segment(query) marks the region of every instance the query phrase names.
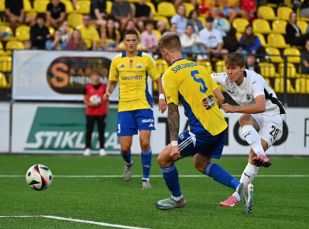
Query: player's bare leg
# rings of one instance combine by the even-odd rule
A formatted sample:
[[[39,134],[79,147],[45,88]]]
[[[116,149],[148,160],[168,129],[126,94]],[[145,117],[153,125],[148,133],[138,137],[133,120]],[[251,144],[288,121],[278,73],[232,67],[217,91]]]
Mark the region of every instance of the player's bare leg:
[[[129,181],[131,179],[132,175],[132,168],[133,162],[131,159],[131,149],[133,137],[131,136],[121,136],[120,138],[121,154],[125,162],[124,170],[123,174],[123,178],[125,181]]]
[[[143,171],[142,184],[142,188],[144,189],[148,189],[152,187],[150,183],[150,178],[149,180],[150,174],[151,164],[152,156],[152,152],[150,146],[150,141],[151,131],[147,130],[141,130],[140,133],[140,139],[141,155],[141,159]]]

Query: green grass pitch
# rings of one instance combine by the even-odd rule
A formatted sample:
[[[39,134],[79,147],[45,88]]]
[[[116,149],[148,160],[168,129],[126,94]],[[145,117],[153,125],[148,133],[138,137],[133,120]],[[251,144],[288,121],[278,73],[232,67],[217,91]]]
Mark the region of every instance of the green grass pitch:
[[[167,229],[183,228],[187,229],[212,228],[264,228],[309,228],[309,157],[272,157],[273,164],[271,168],[261,168],[259,175],[254,181],[255,189],[253,213],[249,215],[243,214],[243,207],[225,208],[221,207],[217,204],[231,194],[233,190],[219,184],[207,177],[181,177],[180,181],[184,195],[188,203],[185,208],[168,211],[162,211],[154,208],[154,202],[170,195],[161,176],[151,178],[153,188],[149,190],[142,190],[140,178],[135,177],[129,182],[123,181],[121,177],[98,177],[94,178],[80,177],[71,178],[57,175],[122,175],[123,163],[120,156],[97,157],[67,156],[10,155],[0,155],[0,216],[19,216],[23,215],[32,216],[50,215],[54,216],[129,226],[133,227]],[[104,226],[78,222],[64,221],[38,217],[20,218],[0,217],[0,228],[104,228]],[[34,191],[26,185],[24,176],[28,168],[35,163],[40,163],[48,166],[55,176],[52,185],[45,191]],[[222,165],[232,174],[239,176],[246,164],[246,157],[224,157],[216,162]],[[199,175],[192,165],[192,158],[186,158],[176,163],[180,175]],[[134,161],[133,175],[141,175],[140,157],[133,157]],[[160,170],[154,157],[152,170],[152,174],[157,175],[161,174]],[[4,175],[22,175],[22,177],[9,177]],[[294,176],[290,175],[305,175],[303,176]]]

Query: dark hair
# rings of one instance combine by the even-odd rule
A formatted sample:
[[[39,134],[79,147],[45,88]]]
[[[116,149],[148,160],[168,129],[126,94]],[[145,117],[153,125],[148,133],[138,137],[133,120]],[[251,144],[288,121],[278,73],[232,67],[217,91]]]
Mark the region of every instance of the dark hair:
[[[211,24],[214,20],[214,18],[212,17],[207,17],[206,20],[206,22],[211,22]]]
[[[247,33],[247,29],[251,27],[252,29],[254,28],[250,25],[247,25],[245,28],[245,29],[242,35],[242,44],[240,45],[253,45],[255,41],[256,37],[257,36],[253,34],[253,30],[252,32],[249,36]]]
[[[245,67],[246,62],[244,56],[238,53],[232,53],[228,55],[226,62],[226,66],[237,67]]]
[[[191,18],[193,13],[196,12],[197,14],[197,16],[199,16],[199,12],[195,9],[191,10],[189,14],[189,18]]]
[[[169,33],[163,36],[162,36],[158,43],[158,46],[159,50],[164,48],[172,52],[181,52],[181,48],[182,49],[180,40],[179,36],[175,33]]]
[[[136,30],[126,30],[124,33],[124,37],[127,35],[137,35],[135,36],[139,37],[139,35]]]

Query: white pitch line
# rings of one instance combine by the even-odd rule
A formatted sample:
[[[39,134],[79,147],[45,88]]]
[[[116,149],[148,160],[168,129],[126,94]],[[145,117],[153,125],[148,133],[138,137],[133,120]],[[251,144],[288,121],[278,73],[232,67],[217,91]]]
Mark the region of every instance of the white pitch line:
[[[60,217],[59,216],[43,215],[32,216],[28,215],[22,215],[18,216],[0,216],[0,218],[34,218],[41,217],[49,219],[64,221],[74,222],[88,224],[92,224],[102,226],[115,228],[134,229],[148,229],[146,228],[137,227],[131,226],[121,225],[117,224],[113,224],[102,222],[86,220],[70,218]]]
[[[122,175],[54,175],[54,177],[59,178],[121,178],[124,176]],[[257,175],[257,177],[268,178],[308,178],[309,176],[309,174],[290,174],[282,175],[284,174],[277,175],[279,174],[275,174],[271,175]],[[179,177],[184,178],[204,178],[209,176],[201,175],[179,175]],[[26,176],[24,175],[0,175],[0,178],[23,178]],[[151,175],[151,178],[162,178],[162,175]],[[133,178],[139,178],[142,176],[138,175],[132,175]],[[240,177],[239,173],[238,175],[231,175],[235,177]]]

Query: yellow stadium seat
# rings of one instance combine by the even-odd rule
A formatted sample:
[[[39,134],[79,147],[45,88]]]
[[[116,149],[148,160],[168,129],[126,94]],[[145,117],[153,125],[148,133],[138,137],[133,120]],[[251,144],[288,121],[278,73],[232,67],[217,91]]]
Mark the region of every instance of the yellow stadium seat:
[[[236,38],[239,42],[242,35],[242,33],[238,33],[237,31],[236,36]]]
[[[32,7],[30,1],[28,0],[23,0],[23,2],[24,8],[23,8],[25,12],[31,12],[32,11]]]
[[[287,21],[283,20],[276,20],[272,22],[272,29],[273,33],[284,34],[286,33],[286,29]]]
[[[61,0],[62,3],[64,3],[66,9],[66,13],[70,13],[74,11],[74,10],[73,6],[72,1],[68,0]]]
[[[295,80],[295,91],[296,93],[305,94],[309,94],[309,79],[307,78],[300,78]]]
[[[12,39],[10,38],[14,35],[13,34],[11,27],[7,25],[3,24],[1,25],[0,26],[0,31],[1,33],[5,33],[8,35],[4,37],[1,39],[6,41],[10,39]]]
[[[247,25],[249,25],[249,21],[247,19],[241,18],[237,18],[233,20],[233,26],[236,30],[237,32],[242,33],[244,32]]]
[[[5,0],[0,0],[0,12],[4,12],[5,10]]]
[[[30,40],[30,27],[26,25],[20,25],[22,26],[18,26],[16,30],[15,35],[18,40],[23,41]]]
[[[111,14],[112,6],[113,2],[112,4],[112,1],[106,1],[106,11],[108,15]]]
[[[226,72],[226,68],[225,61],[221,60],[220,60],[216,62],[215,66],[216,68],[216,72]]]
[[[276,18],[275,13],[273,9],[274,8],[272,8],[268,6],[260,6],[258,9],[258,14],[260,18],[267,20],[275,20]]]
[[[283,7],[279,7],[277,10],[277,14],[278,18],[284,20],[288,21],[290,16],[291,12],[293,12],[293,10],[291,8],[282,6]]]
[[[277,48],[269,47],[268,47],[265,49],[267,54],[269,55],[270,59],[273,63],[282,63],[283,61],[282,56],[281,58],[280,52]]]
[[[48,0],[35,0],[34,3],[34,7],[33,7],[35,12],[40,13],[45,13],[47,8],[47,6],[50,1]]]
[[[68,15],[68,18],[67,16],[69,26],[75,28],[83,24],[83,15],[81,14],[76,13],[72,13]]]
[[[156,36],[156,37],[158,41],[161,37],[161,32],[157,30],[153,30],[153,32]]]
[[[300,29],[302,34],[306,34],[307,32],[308,25],[306,21],[299,20],[298,19],[297,24]]]
[[[301,56],[299,49],[295,48],[285,48],[283,53],[285,57],[286,55],[287,57],[288,64],[289,63],[300,63],[301,59],[300,58],[300,54]]]
[[[76,8],[76,12],[82,14],[89,14],[90,12],[90,1],[80,0],[82,1],[77,1]]]
[[[261,71],[261,75],[264,77],[268,78],[272,78],[276,77],[277,74],[276,73],[275,67],[273,63],[264,62],[260,62],[262,63],[259,63],[259,66]]]
[[[160,2],[157,7],[158,7],[158,12],[157,10],[158,15],[164,16],[167,17],[171,17],[175,15],[176,13],[176,12],[175,8],[173,4],[169,2]]]
[[[263,47],[268,47],[269,46],[266,42],[263,34],[258,33],[254,34],[258,37]]]
[[[25,48],[24,45],[24,43],[20,41],[14,40],[10,40],[12,41],[8,41],[6,45],[6,49],[9,50],[21,50]]]
[[[295,64],[289,63],[287,63],[287,77],[290,78],[296,78],[297,74],[296,73],[296,69],[294,65]],[[279,75],[280,77],[284,77],[284,63],[280,63],[278,68],[279,70]]]
[[[151,13],[153,16],[157,14],[154,4],[152,2],[148,1],[149,2],[144,3],[149,6],[151,10]]]
[[[159,16],[157,15],[153,17],[153,20],[159,22],[165,22],[166,24],[166,25],[165,29],[169,29],[170,28],[169,21],[165,16]]]
[[[0,56],[0,72],[11,72],[12,70],[12,58],[11,56],[7,56],[3,55],[5,56]]]
[[[253,32],[256,33],[268,34],[272,32],[268,21],[263,19],[255,19],[253,22]]]
[[[197,61],[197,64],[204,66],[209,74],[211,74],[213,72],[211,64],[209,61],[201,60],[202,61]]]
[[[276,93],[284,93],[284,79],[282,78],[276,78],[275,81],[275,86],[274,88]],[[296,93],[296,89],[291,85],[291,81],[288,79],[287,80],[287,92],[291,94],[295,94]]]
[[[8,80],[6,78],[5,74],[1,72],[0,73],[0,88],[9,88],[10,86]]]
[[[187,2],[183,2],[182,5],[184,5],[184,6],[186,10],[186,16],[188,17],[191,11],[195,9],[194,5],[191,3]]]
[[[283,48],[290,47],[288,46],[290,45],[286,44],[285,39],[282,34],[269,34],[267,38],[268,44],[271,47],[279,48]]]

